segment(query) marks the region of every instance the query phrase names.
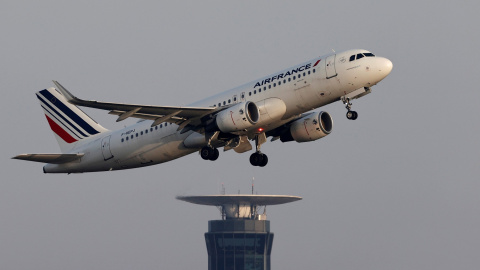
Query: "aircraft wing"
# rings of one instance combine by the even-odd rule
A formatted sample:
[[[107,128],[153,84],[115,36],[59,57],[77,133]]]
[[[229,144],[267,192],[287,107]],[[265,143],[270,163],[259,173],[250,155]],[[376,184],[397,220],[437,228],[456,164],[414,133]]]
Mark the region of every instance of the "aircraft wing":
[[[11,159],[15,159],[31,161],[44,163],[61,164],[71,162],[79,159],[85,155],[83,154],[22,154],[14,157]]]
[[[107,102],[102,102],[91,100],[85,100],[77,98],[56,81],[53,81],[59,91],[64,95],[68,102],[75,105],[99,109],[105,110],[109,110],[111,114],[119,116],[117,122],[124,120],[129,117],[144,119],[154,120],[153,126],[157,125],[163,122],[172,122],[180,124],[179,130],[184,128],[187,124],[198,125],[200,118],[219,110],[218,108],[208,107],[185,107],[163,106],[142,105],[136,104],[113,103]]]

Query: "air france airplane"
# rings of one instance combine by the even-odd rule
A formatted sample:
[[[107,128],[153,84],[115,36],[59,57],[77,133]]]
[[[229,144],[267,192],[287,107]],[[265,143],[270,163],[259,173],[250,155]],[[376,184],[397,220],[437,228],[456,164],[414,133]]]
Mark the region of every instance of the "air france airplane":
[[[35,93],[61,149],[62,154],[22,154],[12,158],[17,159],[47,163],[43,168],[44,173],[78,173],[129,169],[153,165],[173,160],[198,151],[204,160],[216,160],[219,156],[218,148],[223,147],[223,151],[233,150],[238,153],[243,153],[254,149],[249,141],[254,141],[255,151],[250,157],[250,163],[254,166],[265,167],[269,157],[260,151],[261,145],[267,141],[267,137],[284,142],[311,142],[324,137],[332,132],[334,122],[328,112],[312,110],[337,101],[342,101],[347,109],[346,117],[354,121],[359,115],[351,109],[353,99],[359,98],[371,93],[371,88],[386,77],[392,71],[392,62],[385,58],[376,56],[369,51],[356,49],[338,53],[333,53],[319,57],[200,101],[186,107],[160,106],[116,103],[94,101],[77,98],[59,83],[53,80],[56,88],[49,88]],[[137,123],[116,131],[107,130],[84,113],[77,106],[108,110],[110,114],[118,116],[117,122],[131,117],[140,119]]]

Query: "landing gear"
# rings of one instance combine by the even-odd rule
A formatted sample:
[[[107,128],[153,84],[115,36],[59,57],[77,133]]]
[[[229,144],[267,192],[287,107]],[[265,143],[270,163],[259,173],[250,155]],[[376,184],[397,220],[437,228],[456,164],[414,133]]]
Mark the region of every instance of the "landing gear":
[[[268,156],[260,152],[260,148],[261,144],[262,143],[266,141],[266,137],[264,133],[255,136],[255,140],[256,152],[251,155],[250,158],[250,163],[254,166],[258,166],[263,167],[267,165],[268,161]]]
[[[348,111],[346,115],[347,119],[352,120],[356,120],[358,116],[358,113],[355,111]]]
[[[217,160],[219,156],[219,152],[218,149],[214,148],[212,145],[212,141],[216,138],[218,137],[219,131],[215,132],[206,133],[205,136],[207,141],[207,145],[203,147],[200,151],[200,153],[201,157],[205,160],[209,160],[213,161]]]
[[[266,166],[268,162],[268,156],[260,152],[254,152],[250,157],[250,163],[254,166],[258,166],[262,167]]]
[[[200,150],[200,153],[201,157],[205,160],[209,160],[213,161],[217,160],[219,156],[219,152],[218,149],[212,147],[206,146]]]
[[[358,113],[355,111],[353,111],[351,110],[352,104],[350,101],[350,98],[343,97],[341,98],[342,102],[347,106],[345,106],[348,111],[347,111],[346,115],[347,119],[352,120],[356,120],[358,117]]]

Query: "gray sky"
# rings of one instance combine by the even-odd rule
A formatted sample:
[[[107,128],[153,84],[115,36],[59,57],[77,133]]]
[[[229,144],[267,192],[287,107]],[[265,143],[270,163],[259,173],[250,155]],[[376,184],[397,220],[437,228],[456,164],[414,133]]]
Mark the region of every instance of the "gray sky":
[[[407,1],[290,1],[231,3],[219,1],[3,1],[0,11],[0,72],[3,97],[1,101],[3,171],[0,183],[0,269],[207,269],[207,256],[203,233],[207,230],[207,220],[220,218],[214,207],[191,205],[174,199],[176,195],[197,195],[218,194],[223,182],[228,193],[249,192],[252,176],[255,180],[258,193],[300,195],[304,200],[286,205],[267,208],[275,237],[272,255],[272,269],[476,269],[480,263],[480,212],[478,94],[479,4],[472,1]],[[57,80],[79,97],[98,100],[161,105],[184,105],[324,54],[355,48],[366,49],[392,60],[394,68],[390,76],[373,88],[372,94],[353,103],[360,116],[356,121],[347,121],[341,102],[324,107],[334,118],[334,133],[321,140],[305,144],[276,142],[263,145],[262,150],[270,156],[266,168],[252,167],[248,161],[249,154],[222,153],[217,162],[206,162],[196,154],[171,162],[147,168],[123,171],[74,175],[43,175],[41,164],[9,160],[15,154],[60,151],[33,93],[53,85],[51,79]],[[115,123],[115,117],[100,111],[84,109],[96,120],[109,129],[120,128],[124,123]]]

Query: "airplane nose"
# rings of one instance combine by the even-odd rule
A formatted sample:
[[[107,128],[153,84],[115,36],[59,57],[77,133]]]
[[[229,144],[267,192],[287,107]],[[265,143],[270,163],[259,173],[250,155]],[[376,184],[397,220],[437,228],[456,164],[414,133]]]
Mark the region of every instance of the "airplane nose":
[[[389,59],[381,57],[376,57],[375,62],[375,66],[374,64],[375,70],[379,73],[376,73],[375,78],[376,78],[376,82],[378,82],[382,80],[390,74],[392,70],[393,66],[392,62]]]
[[[393,64],[389,59],[385,58],[384,58],[382,71],[386,73],[385,77],[386,76],[391,72],[393,68]]]

